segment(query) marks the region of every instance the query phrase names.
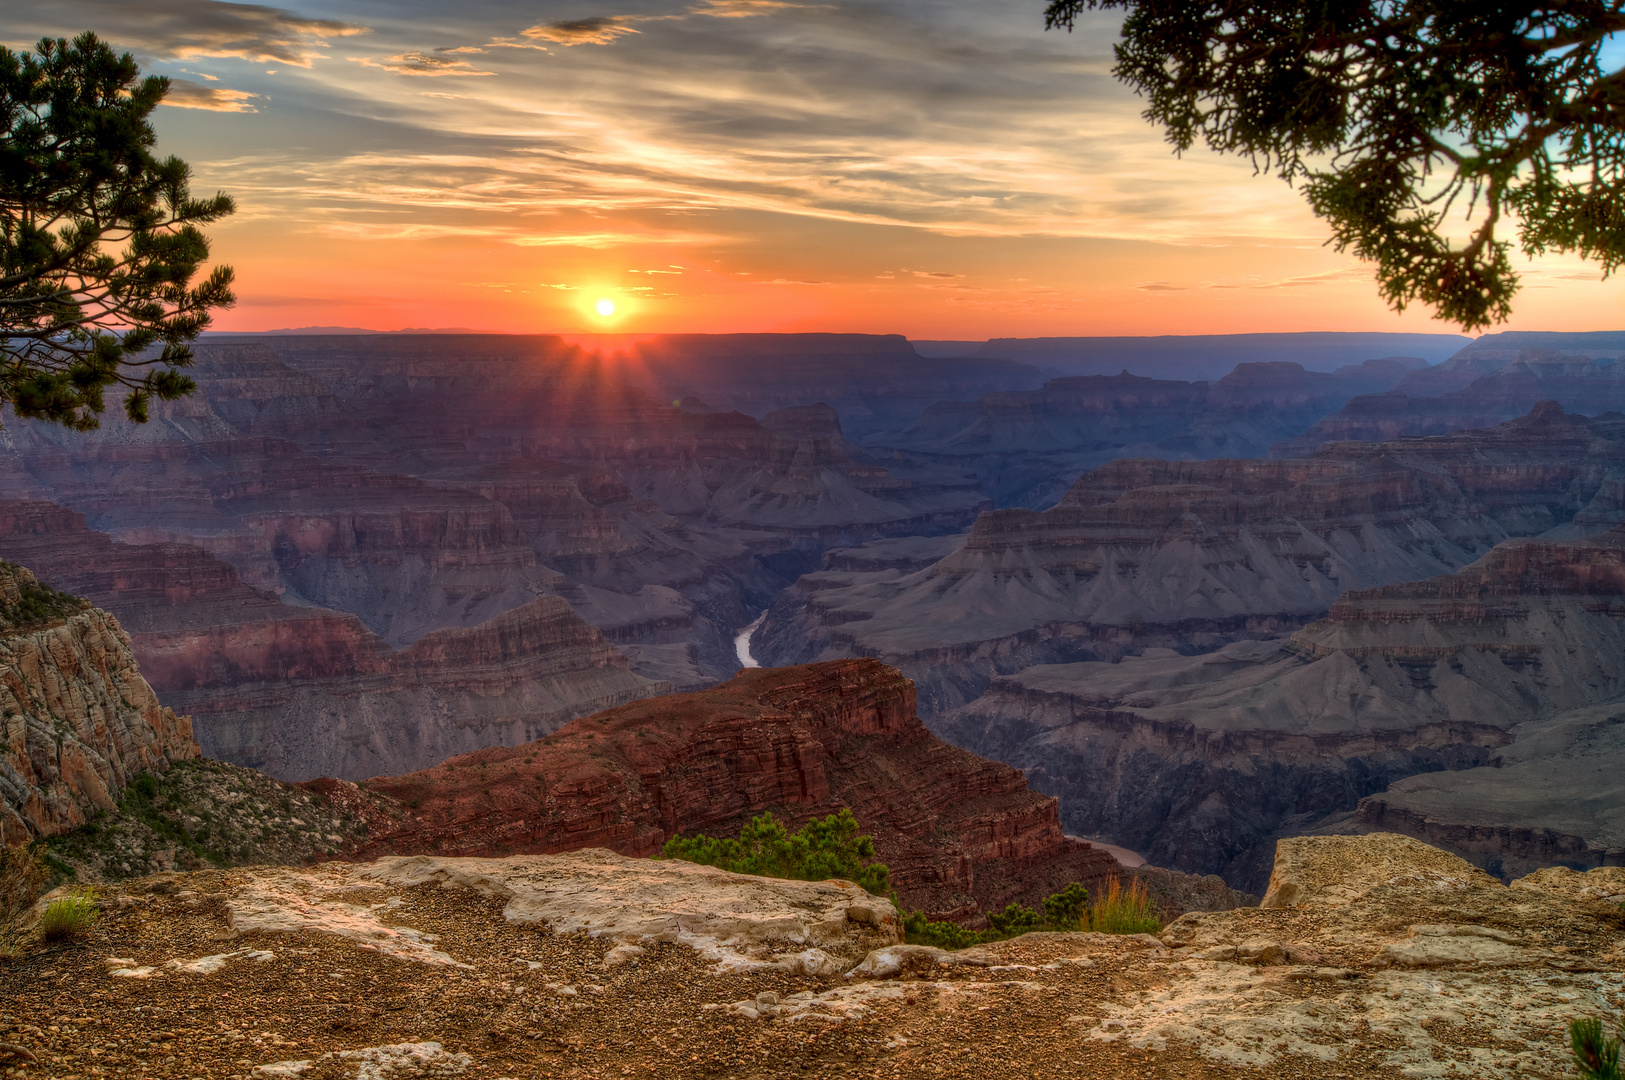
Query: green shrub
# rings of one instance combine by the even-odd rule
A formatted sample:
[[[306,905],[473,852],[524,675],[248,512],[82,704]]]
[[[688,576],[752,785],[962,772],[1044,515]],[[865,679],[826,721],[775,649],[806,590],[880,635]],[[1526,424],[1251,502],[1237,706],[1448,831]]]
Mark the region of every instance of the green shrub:
[[[1620,1037],[1604,1037],[1602,1021],[1595,1018],[1571,1021],[1570,1032],[1573,1055],[1582,1080],[1623,1080],[1619,1065],[1621,1042],[1625,1037],[1625,1023],[1620,1026]]]
[[[47,941],[59,941],[73,938],[82,934],[94,923],[99,911],[91,895],[87,892],[79,892],[50,901],[40,919],[41,936]]]
[[[1105,894],[1097,898],[1088,913],[1090,930],[1110,934],[1156,933],[1163,927],[1158,906],[1149,894],[1143,882],[1137,880],[1125,891],[1115,877],[1109,884]]]
[[[952,922],[928,920],[922,911],[904,912],[903,921],[906,942],[910,944],[930,945],[948,949],[961,949],[987,941],[986,932],[973,931]]]
[[[853,881],[872,894],[882,896],[891,894],[888,866],[866,861],[876,856],[871,836],[858,834],[859,824],[848,808],[822,819],[812,818],[799,832],[791,833],[769,812],[747,822],[737,838],[717,839],[700,834],[692,838],[672,837],[664,846],[662,856],[741,873],[786,879],[816,881],[838,878]]]
[[[1009,939],[1032,931],[1077,931],[1082,929],[1090,894],[1082,884],[1074,882],[1065,889],[1044,899],[1041,912],[1011,902],[1003,911],[987,913],[988,930],[971,930],[953,923],[928,920],[921,911],[905,912],[903,919],[905,939],[909,944],[922,944],[954,949]]]

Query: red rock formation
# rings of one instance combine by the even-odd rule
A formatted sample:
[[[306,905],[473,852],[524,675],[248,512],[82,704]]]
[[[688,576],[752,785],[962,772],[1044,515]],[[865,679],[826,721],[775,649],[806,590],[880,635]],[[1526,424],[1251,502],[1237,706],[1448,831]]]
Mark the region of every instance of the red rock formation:
[[[423,772],[369,781],[362,787],[412,808],[401,819],[378,818],[362,854],[427,852],[464,855],[562,851],[597,845],[635,856],[655,853],[672,834],[729,833],[750,816],[770,810],[793,826],[848,806],[871,834],[905,902],[941,915],[959,917],[1014,901],[1031,903],[1077,879],[1092,887],[1122,872],[1111,854],[1061,834],[1056,801],[1030,792],[1021,772],[950,746],[931,735],[915,715],[914,688],[900,673],[873,660],[849,660],[794,668],[750,670],[711,690],[638,702],[574,722],[540,743],[470,753]]]

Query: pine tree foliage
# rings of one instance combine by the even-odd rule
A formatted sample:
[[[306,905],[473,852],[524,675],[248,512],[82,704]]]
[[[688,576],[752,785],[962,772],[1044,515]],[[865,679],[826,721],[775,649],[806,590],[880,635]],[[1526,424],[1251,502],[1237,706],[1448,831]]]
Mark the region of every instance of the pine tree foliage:
[[[157,159],[150,116],[170,88],[164,77],[141,78],[136,62],[86,33],[71,41],[45,38],[32,53],[0,48],[0,400],[19,415],[86,429],[97,427],[108,387],[123,387],[125,412],[132,420],[145,421],[151,399],[173,400],[196,388],[182,370],[192,362],[190,344],[209,323],[211,310],[233,303],[231,268],[218,266],[194,284],[210,246],[201,228],[234,212],[227,195],[195,200],[189,192],[189,166],[177,157]]]
[[[1625,78],[1608,39],[1625,29],[1625,0],[1572,0],[1568,2],[1432,0],[1050,0],[1046,25],[1070,29],[1086,9],[1126,10],[1114,73],[1148,100],[1146,115],[1180,152],[1201,141],[1216,151],[1246,155],[1260,168],[1301,186],[1313,210],[1331,224],[1333,244],[1375,264],[1380,293],[1396,310],[1418,300],[1468,330],[1506,319],[1518,284],[1504,230],[1512,219],[1525,254],[1572,252],[1599,264],[1605,277],[1625,259]]]

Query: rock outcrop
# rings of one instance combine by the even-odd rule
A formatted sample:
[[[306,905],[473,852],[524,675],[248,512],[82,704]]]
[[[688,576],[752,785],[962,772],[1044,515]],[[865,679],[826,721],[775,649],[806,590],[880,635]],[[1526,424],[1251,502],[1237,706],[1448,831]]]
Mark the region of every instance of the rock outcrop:
[[[1128,845],[1157,864],[1195,872],[1217,872],[1241,887],[1260,888],[1274,837],[1323,827],[1408,832],[1456,851],[1501,876],[1556,862],[1593,866],[1625,860],[1625,817],[1618,779],[1625,752],[1616,717],[1625,701],[1625,528],[1582,541],[1511,540],[1452,576],[1344,594],[1325,618],[1282,640],[1238,643],[1200,656],[1150,655],[1122,662],[1040,666],[995,681],[987,696],[937,720],[935,729],[957,744],[1027,769],[1036,788],[1060,795],[1067,829]]]
[[[161,705],[138,669],[127,636],[113,617],[76,598],[42,587],[28,569],[0,562],[0,732],[0,844],[12,844],[52,836],[84,823],[94,812],[112,808],[125,785],[139,773],[198,756],[189,719]]]
[[[1584,419],[1548,404],[1495,429],[1381,444],[1337,444],[1306,460],[1118,461],[1085,475],[1051,511],[1004,510],[981,515],[963,547],[923,569],[829,570],[807,575],[781,596],[752,638],[753,653],[763,663],[791,663],[848,655],[877,655],[917,680],[928,716],[979,697],[992,678],[1037,664],[1090,659],[1108,660],[1154,647],[1194,652],[1293,629],[1320,615],[1346,590],[1426,578],[1464,566],[1507,537],[1534,535],[1565,525],[1594,531],[1622,520],[1625,428],[1620,421]]]
[[[1282,1080],[1391,1076],[1507,1080],[1567,1075],[1569,1021],[1619,1013],[1619,914],[1598,875],[1537,874],[1506,887],[1440,852],[1372,836],[1351,844],[1308,840],[1290,854],[1291,880],[1311,884],[1292,905],[1185,916],[1154,935],[1035,934],[955,953],[890,943],[872,900],[839,883],[785,882],[583,851],[570,856],[387,859],[371,864],[165,875],[102,889],[103,912],[83,950],[25,948],[0,969],[0,1017],[7,1043],[51,1075],[92,1067],[113,1075],[380,1078],[627,1074],[698,1080],[725,1074],[775,1079],[815,1075],[1103,1078],[1155,1074]]]
[[[541,742],[462,755],[424,772],[369,781],[362,789],[410,810],[376,819],[359,854],[420,852],[453,855],[553,852],[600,845],[632,856],[656,853],[671,835],[736,831],[747,818],[769,810],[795,828],[810,818],[849,807],[875,842],[905,902],[942,916],[963,918],[1019,900],[1031,904],[1077,880],[1095,886],[1122,874],[1112,855],[1061,833],[1055,800],[1031,792],[1021,772],[947,745],[929,733],[915,714],[914,687],[898,673],[872,660],[849,660],[799,668],[747,670],[713,690],[636,702],[573,723]]]
[[[119,615],[144,674],[167,703],[193,717],[197,740],[208,755],[295,781],[328,774],[351,779],[409,771],[479,747],[526,743],[579,716],[670,688],[634,675],[624,655],[557,596],[538,596],[477,626],[433,631],[402,651],[393,649],[352,614],[293,605],[244,584],[232,567],[199,548],[182,544],[126,544],[89,529],[80,515],[46,502],[0,501],[0,556],[28,563],[53,582]]]

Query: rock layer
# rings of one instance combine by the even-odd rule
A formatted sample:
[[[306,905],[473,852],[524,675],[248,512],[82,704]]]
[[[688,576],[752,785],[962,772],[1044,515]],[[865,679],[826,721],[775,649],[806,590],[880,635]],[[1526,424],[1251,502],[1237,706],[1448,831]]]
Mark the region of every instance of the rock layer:
[[[0,844],[12,844],[52,836],[84,823],[94,812],[112,808],[125,785],[137,774],[199,756],[188,719],[161,705],[138,669],[127,637],[114,617],[73,598],[48,594],[26,568],[0,562],[0,610],[6,628],[0,632],[0,779]]]

